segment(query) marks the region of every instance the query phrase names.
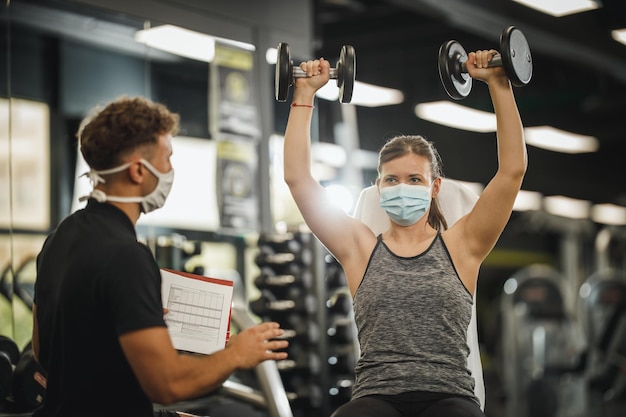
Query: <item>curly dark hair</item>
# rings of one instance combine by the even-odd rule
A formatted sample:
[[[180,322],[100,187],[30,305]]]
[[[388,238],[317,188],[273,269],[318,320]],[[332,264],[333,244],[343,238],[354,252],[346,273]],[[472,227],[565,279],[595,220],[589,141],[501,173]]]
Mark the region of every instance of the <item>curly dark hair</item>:
[[[159,136],[169,133],[173,135],[177,134],[179,129],[179,115],[169,111],[165,105],[140,97],[121,97],[110,103],[103,108],[97,108],[83,122],[77,133],[78,140],[81,152],[86,162],[92,169],[101,170],[111,168],[121,164],[123,157],[141,146],[156,143]]]
[[[380,151],[378,163],[378,174],[380,174],[383,164],[387,162],[411,153],[425,157],[430,162],[433,180],[439,177],[443,177],[442,162],[440,156],[433,143],[419,135],[401,135],[390,139],[385,144]],[[428,223],[437,230],[445,230],[448,226],[439,206],[437,198],[434,198],[431,203],[431,207],[428,219]]]

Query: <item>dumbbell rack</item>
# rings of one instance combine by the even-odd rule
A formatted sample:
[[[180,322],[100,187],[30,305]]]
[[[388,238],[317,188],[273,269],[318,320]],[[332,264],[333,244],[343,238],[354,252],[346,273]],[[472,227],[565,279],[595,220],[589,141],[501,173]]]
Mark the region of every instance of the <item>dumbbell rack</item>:
[[[351,313],[351,299],[341,267],[311,233],[298,231],[260,235],[258,242],[259,255],[254,260],[261,271],[254,281],[262,296],[250,302],[250,310],[264,321],[277,321],[285,331],[285,336],[290,342],[288,359],[277,363],[295,417],[310,417],[330,414],[340,405],[349,400],[353,381],[353,369],[356,356],[356,340]]]

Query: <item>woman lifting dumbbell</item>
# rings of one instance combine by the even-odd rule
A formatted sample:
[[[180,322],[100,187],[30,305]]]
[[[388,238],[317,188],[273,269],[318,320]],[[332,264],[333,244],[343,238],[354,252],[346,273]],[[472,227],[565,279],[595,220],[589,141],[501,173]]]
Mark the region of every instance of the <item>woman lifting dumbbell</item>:
[[[343,267],[352,297],[361,353],[356,368],[351,400],[337,409],[332,416],[389,417],[484,416],[473,390],[474,382],[465,362],[469,351],[466,336],[480,266],[496,243],[508,221],[527,166],[527,157],[522,124],[509,79],[503,66],[489,64],[497,54],[493,49],[468,53],[464,66],[468,76],[487,83],[497,120],[498,169],[471,211],[450,227],[443,220],[437,201],[442,175],[439,156],[432,143],[420,136],[398,136],[388,141],[380,151],[376,184],[380,193],[380,203],[392,221],[389,229],[377,236],[364,224],[331,204],[324,189],[311,174],[310,153],[310,132],[315,93],[330,80],[330,63],[322,58],[301,63],[299,67],[308,76],[295,79],[293,97],[284,141],[284,178],[308,226]]]

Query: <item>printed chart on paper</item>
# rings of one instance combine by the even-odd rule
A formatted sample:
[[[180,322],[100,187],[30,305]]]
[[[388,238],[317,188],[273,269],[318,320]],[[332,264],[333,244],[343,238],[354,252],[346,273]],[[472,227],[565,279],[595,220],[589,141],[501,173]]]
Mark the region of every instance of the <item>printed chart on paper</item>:
[[[190,339],[194,339],[212,344],[216,343],[218,338],[223,319],[225,295],[198,289],[176,285],[170,285],[169,294],[166,306],[169,311],[166,318],[170,333],[174,337],[178,335]]]

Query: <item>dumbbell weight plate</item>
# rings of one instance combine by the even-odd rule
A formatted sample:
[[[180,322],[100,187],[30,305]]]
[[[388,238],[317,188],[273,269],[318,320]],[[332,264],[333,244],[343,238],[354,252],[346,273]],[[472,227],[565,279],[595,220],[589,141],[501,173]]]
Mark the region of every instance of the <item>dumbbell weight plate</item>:
[[[523,33],[517,28],[510,26],[501,33],[500,44],[502,59],[502,63],[509,78],[512,84],[517,87],[521,87],[527,85],[531,80],[533,68],[532,59],[529,45]]]
[[[289,92],[289,88],[293,82],[292,75],[292,64],[288,44],[284,43],[279,43],[277,50],[277,59],[275,73],[275,99],[280,102],[285,102]]]
[[[3,352],[0,352],[0,406],[4,403],[11,391],[13,372],[14,365]]]
[[[29,344],[24,349],[21,354],[20,358],[16,365],[14,374],[12,390],[15,404],[18,409],[26,412],[33,411],[41,405],[45,396],[46,388],[46,377],[45,372],[39,363],[35,360],[31,345]]]
[[[340,57],[337,70],[337,85],[339,88],[339,98],[341,103],[348,103],[351,101],[354,87],[356,68],[356,58],[354,48],[349,45],[344,45],[341,49]]]
[[[450,40],[442,45],[439,50],[438,59],[438,69],[441,81],[446,91],[450,97],[456,100],[460,100],[468,96],[472,87],[472,79],[466,72],[462,72],[462,64],[467,60],[468,54],[458,41]]]
[[[19,349],[16,343],[11,339],[5,336],[0,336],[0,404],[2,404],[11,391],[12,380],[13,380],[14,367],[18,362],[20,355]]]
[[[13,364],[17,363],[20,355],[19,347],[17,345],[13,340],[5,336],[0,336],[0,352],[3,352],[10,361]]]

